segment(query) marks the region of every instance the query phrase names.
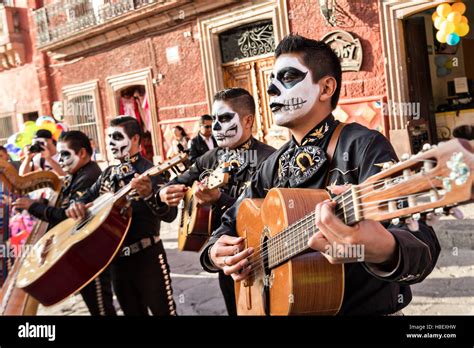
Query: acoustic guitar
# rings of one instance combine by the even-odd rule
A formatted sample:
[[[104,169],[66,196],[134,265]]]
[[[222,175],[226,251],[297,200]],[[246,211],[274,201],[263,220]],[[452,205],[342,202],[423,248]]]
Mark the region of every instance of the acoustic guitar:
[[[80,290],[99,275],[109,264],[120,249],[128,231],[131,221],[130,195],[132,191],[130,182],[115,193],[109,192],[103,194],[95,200],[88,210],[88,215],[80,221],[68,218],[54,227],[39,240],[28,254],[22,264],[18,275],[17,286],[27,292],[45,306],[51,306],[61,301]],[[181,154],[147,170],[141,175],[156,176],[186,160],[187,155]]]
[[[207,241],[212,233],[213,217],[211,205],[202,205],[198,204],[194,197],[194,193],[196,192],[198,183],[196,181],[190,190],[188,190],[180,205],[181,210],[178,234],[178,249],[181,251],[199,251]],[[234,167],[229,163],[225,162],[207,176],[204,183],[208,189],[219,188],[227,184]]]
[[[314,211],[316,204],[330,197],[327,190],[272,188],[264,199],[244,199],[239,208],[237,219],[237,234],[246,238],[246,247],[255,247],[255,252],[249,259],[252,270],[249,278],[235,283],[237,311],[241,315],[335,315],[340,309],[344,293],[344,264],[330,264],[322,254],[308,248],[308,241],[317,231]],[[360,184],[351,186],[349,190],[331,199],[336,202],[336,215],[349,226],[363,220],[388,221],[398,225],[404,219],[410,218],[411,222],[424,218],[428,213],[438,215],[446,214],[454,206],[462,202],[468,202],[474,199],[473,175],[474,169],[474,142],[455,139],[419,153],[394,165],[387,163],[383,170]]]
[[[25,253],[20,255],[14,262],[0,291],[0,315],[35,315],[37,311],[38,302],[24,291],[16,287],[20,268],[26,254],[26,248],[37,242],[44,234],[48,227],[48,223],[43,221],[38,221],[27,239],[24,247]],[[19,176],[15,168],[9,163],[0,159],[0,179],[4,187],[8,189],[10,194],[23,195],[39,189],[46,188],[52,189],[51,195],[48,197],[49,205],[54,206],[57,200],[62,183],[59,177],[52,172],[48,171],[35,172],[27,174],[24,176]],[[11,199],[8,196],[3,199]]]

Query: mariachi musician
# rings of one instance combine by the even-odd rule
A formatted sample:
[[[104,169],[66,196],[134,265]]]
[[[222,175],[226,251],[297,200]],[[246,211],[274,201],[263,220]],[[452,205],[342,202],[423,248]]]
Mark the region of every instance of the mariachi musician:
[[[86,216],[88,204],[105,192],[115,192],[125,185],[131,182],[131,187],[137,191],[130,196],[132,211],[131,223],[121,251],[111,264],[112,283],[119,303],[125,315],[148,315],[149,309],[153,315],[163,316],[176,314],[171,285],[170,271],[162,241],[159,235],[161,220],[171,222],[176,216],[176,211],[168,207],[158,206],[155,197],[156,193],[153,188],[157,189],[164,182],[163,178],[157,177],[139,176],[154,165],[140,154],[141,130],[139,124],[135,118],[127,116],[119,116],[110,121],[110,126],[107,130],[107,144],[114,158],[120,161],[120,164],[108,167],[99,178],[66,212],[69,217],[80,220]]]
[[[63,185],[59,198],[60,203],[58,207],[49,206],[43,202],[38,201],[34,201],[26,197],[20,198],[15,201],[14,206],[20,209],[27,209],[30,214],[44,221],[49,222],[49,229],[67,218],[65,211],[68,206],[74,201],[81,197],[84,193],[100,176],[101,170],[97,163],[91,160],[92,152],[90,141],[86,134],[80,131],[70,131],[62,134],[59,139],[57,147],[58,155],[58,163],[61,167],[63,171],[67,173]],[[116,315],[115,309],[113,305],[110,272],[106,270],[81,290],[81,294],[88,308],[91,315]]]
[[[183,198],[189,188],[196,181],[201,181],[208,172],[215,169],[224,162],[229,162],[237,164],[237,171],[228,184],[221,189],[217,188],[209,189],[201,182],[194,196],[199,204],[212,204],[213,214],[218,218],[213,221],[219,221],[222,214],[233,204],[249,182],[250,178],[257,168],[275,149],[259,141],[252,136],[252,127],[255,116],[255,102],[249,92],[241,88],[231,88],[220,91],[215,94],[212,109],[213,117],[212,131],[219,147],[207,152],[196,160],[194,164],[185,172],[174,179],[159,192],[159,197],[162,202],[172,207],[176,207]],[[219,282],[229,315],[236,315],[236,310],[234,298],[234,285],[232,279],[219,272]]]
[[[327,44],[295,35],[284,38],[279,44],[275,52],[276,59],[268,91],[270,103],[276,124],[289,128],[293,138],[265,161],[256,174],[242,198],[264,198],[271,187],[324,189],[327,183],[331,184],[333,194],[340,194],[345,188],[344,184],[358,184],[381,170],[382,163],[397,160],[396,154],[387,139],[377,131],[368,129],[356,123],[349,124],[342,128],[332,115],[332,110],[336,107],[341,87],[341,66],[338,58]],[[433,229],[420,222],[418,227],[403,225],[385,225],[375,221],[365,220],[353,226],[345,225],[334,213],[335,203],[328,200],[316,205],[316,224],[319,230],[308,242],[310,248],[321,252],[332,263],[345,263],[345,290],[340,314],[366,314],[385,315],[400,314],[400,310],[409,304],[412,296],[409,285],[422,281],[434,268],[441,249]],[[203,267],[209,271],[222,271],[236,280],[242,280],[249,276],[251,270],[248,257],[255,251],[251,248],[244,248],[244,239],[236,237],[235,228],[239,201],[224,214],[221,225],[213,234],[207,246],[203,249],[201,259]],[[341,246],[364,245],[364,262],[342,255],[325,253],[333,243]],[[331,164],[326,155],[331,138],[340,135]]]

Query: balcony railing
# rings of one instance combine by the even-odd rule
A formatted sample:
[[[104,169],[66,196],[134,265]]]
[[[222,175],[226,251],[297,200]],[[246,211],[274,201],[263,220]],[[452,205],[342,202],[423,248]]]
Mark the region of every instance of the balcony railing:
[[[95,27],[116,18],[148,5],[166,2],[163,0],[60,0],[55,3],[48,5],[39,9],[34,12],[34,16],[37,28],[37,45],[41,47],[61,40],[89,28]]]

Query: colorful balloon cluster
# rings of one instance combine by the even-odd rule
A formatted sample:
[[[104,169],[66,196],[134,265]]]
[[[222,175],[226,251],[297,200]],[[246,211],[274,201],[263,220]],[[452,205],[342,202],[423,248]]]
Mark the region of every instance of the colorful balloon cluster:
[[[9,137],[5,146],[5,147],[13,160],[19,160],[24,147],[30,145],[35,135],[38,130],[43,129],[49,130],[52,134],[54,139],[58,140],[62,132],[67,130],[67,127],[63,124],[57,123],[53,117],[49,116],[41,116],[35,121],[28,121],[23,124],[20,129],[20,132],[14,134]]]
[[[467,35],[470,30],[467,17],[463,16],[466,10],[466,5],[462,2],[456,2],[451,5],[446,3],[441,4],[437,6],[436,10],[433,14],[432,18],[435,28],[439,30],[436,35],[437,40],[441,43],[446,43],[452,46],[457,45],[460,41],[461,37]]]

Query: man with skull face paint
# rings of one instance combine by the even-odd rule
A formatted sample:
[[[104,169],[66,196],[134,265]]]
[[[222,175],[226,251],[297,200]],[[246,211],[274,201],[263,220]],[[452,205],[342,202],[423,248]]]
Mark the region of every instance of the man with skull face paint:
[[[24,197],[17,200],[14,204],[17,208],[23,209],[27,209],[30,214],[42,220],[49,222],[49,229],[67,218],[66,213],[66,209],[73,202],[81,197],[87,189],[91,187],[101,174],[101,169],[95,162],[91,161],[92,149],[89,139],[86,134],[80,131],[70,131],[62,134],[59,139],[57,147],[58,153],[58,163],[67,175],[64,179],[63,186],[58,201],[62,203],[57,207],[49,206],[43,202],[36,202]],[[107,270],[81,290],[81,294],[88,308],[91,315],[116,315],[115,309],[113,305],[110,272],[111,271]]]
[[[284,38],[279,44],[275,52],[276,60],[267,92],[270,96],[270,104],[276,124],[289,128],[293,136],[291,140],[268,158],[253,177],[250,185],[239,199],[223,216],[221,226],[213,233],[208,246],[201,255],[201,261],[204,268],[211,272],[220,270],[238,280],[244,280],[252,271],[248,258],[254,252],[253,248],[244,249],[244,239],[236,237],[235,228],[238,207],[243,198],[264,198],[271,187],[304,188],[325,188],[329,182],[333,194],[343,193],[349,184],[358,184],[380,171],[383,163],[397,160],[394,150],[385,137],[377,131],[368,129],[356,123],[346,125],[341,131],[331,112],[337,106],[341,85],[341,69],[339,60],[329,46],[322,42],[308,39],[297,35]],[[319,230],[308,242],[309,247],[321,252],[332,263],[344,263],[345,272],[345,290],[340,315],[364,314],[387,315],[397,313],[411,301],[411,291],[409,285],[423,280],[434,268],[441,248],[432,229],[421,221],[416,232],[405,225],[388,225],[366,219],[353,226],[346,226],[334,213],[335,204],[329,200],[316,205],[316,224]],[[339,246],[364,245],[364,261],[324,253],[335,243]],[[326,152],[336,127],[341,132],[331,162],[327,157]],[[236,246],[240,252],[236,254]]]
[[[200,185],[198,190],[195,194],[195,199],[201,204],[212,204],[215,221],[213,229],[217,228],[223,213],[230,207],[245,188],[256,169],[275,149],[259,141],[252,137],[252,128],[255,111],[255,105],[253,97],[245,90],[241,88],[229,88],[216,93],[212,109],[213,116],[212,131],[219,147],[211,150],[196,159],[195,163],[185,172],[174,179],[160,191],[159,197],[161,201],[172,207],[177,206],[185,194],[188,188],[192,186],[195,181],[200,181],[211,171],[217,168],[221,163],[226,162],[234,163],[238,166],[237,171],[229,183],[221,189],[207,189],[204,185]],[[234,285],[231,277],[219,272],[219,282],[229,315],[236,315],[236,310],[234,298]]]
[[[159,236],[161,220],[171,222],[176,216],[176,209],[171,209],[166,206],[158,206],[155,195],[160,185],[164,184],[164,177],[149,177],[140,175],[153,166],[151,162],[145,159],[140,153],[141,131],[140,126],[135,118],[127,116],[119,116],[111,120],[110,126],[107,130],[107,144],[115,159],[120,160],[120,164],[107,167],[99,178],[79,200],[72,204],[66,212],[69,218],[82,219],[86,214],[87,205],[105,192],[115,192],[131,181],[131,187],[136,190],[136,194],[130,194],[132,213],[131,223],[121,251],[111,264],[112,283],[120,305],[125,315],[148,315],[149,310],[155,315],[175,315],[175,304],[173,300],[170,273],[163,244]]]

